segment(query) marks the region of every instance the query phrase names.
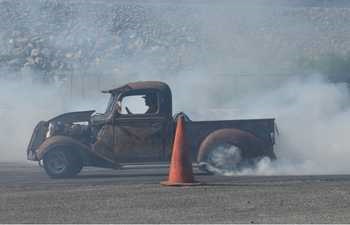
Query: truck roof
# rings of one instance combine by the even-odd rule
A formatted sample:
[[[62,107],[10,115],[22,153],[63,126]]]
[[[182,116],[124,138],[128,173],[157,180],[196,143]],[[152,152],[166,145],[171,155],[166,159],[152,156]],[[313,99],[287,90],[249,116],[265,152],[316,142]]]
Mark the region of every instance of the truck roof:
[[[135,82],[127,83],[127,84],[120,87],[104,91],[102,92],[105,93],[110,93],[121,92],[129,90],[154,89],[158,90],[162,92],[170,92],[170,88],[169,87],[166,83],[158,81],[137,81],[139,82]]]

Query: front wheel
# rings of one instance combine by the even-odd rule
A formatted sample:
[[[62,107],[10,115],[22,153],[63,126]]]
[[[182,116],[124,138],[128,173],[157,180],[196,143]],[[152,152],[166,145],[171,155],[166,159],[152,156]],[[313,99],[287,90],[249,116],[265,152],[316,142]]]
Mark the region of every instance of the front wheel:
[[[78,174],[81,170],[83,166],[83,165],[80,159],[73,152],[63,149],[54,149],[46,153],[43,159],[44,168],[47,174],[52,178],[65,178],[72,177]]]

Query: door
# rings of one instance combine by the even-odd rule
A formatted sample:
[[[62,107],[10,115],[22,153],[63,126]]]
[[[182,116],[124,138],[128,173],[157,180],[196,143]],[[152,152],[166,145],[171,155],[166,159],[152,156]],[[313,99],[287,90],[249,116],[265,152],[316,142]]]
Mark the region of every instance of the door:
[[[158,94],[156,93],[149,94],[149,93],[136,93],[124,96],[120,99],[121,112],[115,117],[114,128],[114,139],[113,148],[115,160],[118,162],[144,162],[161,161],[164,157],[168,122],[167,118],[159,114],[159,107]]]
[[[163,118],[159,117],[151,117],[153,118],[138,116],[128,118],[121,118],[117,119],[114,129],[115,136],[114,151],[116,161],[121,162],[143,162],[161,161],[164,155],[164,146],[166,138],[165,136],[166,122]]]

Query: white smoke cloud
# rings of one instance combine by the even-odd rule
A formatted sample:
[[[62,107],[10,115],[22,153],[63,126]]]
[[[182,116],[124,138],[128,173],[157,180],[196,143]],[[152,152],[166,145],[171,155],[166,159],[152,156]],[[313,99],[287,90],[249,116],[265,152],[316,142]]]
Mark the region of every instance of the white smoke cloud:
[[[26,161],[26,147],[29,142],[32,131],[37,122],[53,115],[61,110],[63,103],[59,96],[60,93],[49,89],[50,88],[40,85],[35,85],[28,81],[8,81],[1,79],[0,82],[0,151],[1,156],[0,161]]]
[[[270,116],[275,116],[280,133],[276,140],[275,150],[278,160],[271,162],[267,159],[264,159],[259,162],[256,169],[243,171],[242,174],[259,174],[263,175],[290,174],[319,174],[350,173],[350,165],[347,160],[350,156],[350,144],[346,135],[350,132],[350,93],[346,84],[342,83],[337,84],[331,83],[321,76],[311,76],[307,78],[293,78],[289,80],[276,89],[268,91],[264,94],[243,100],[249,102],[244,109],[242,107],[243,114],[252,115],[259,117]]]
[[[176,26],[171,29],[181,29],[180,36],[199,47],[193,48],[186,46],[171,46],[172,36],[160,37],[162,44],[151,46],[149,51],[160,52],[147,59],[148,53],[122,58],[113,55],[105,58],[98,58],[99,64],[94,68],[74,68],[74,84],[82,84],[70,89],[68,80],[64,87],[46,86],[34,83],[30,80],[18,81],[0,80],[0,161],[26,160],[25,149],[35,124],[41,120],[46,120],[62,112],[97,108],[102,113],[107,97],[99,94],[99,90],[118,86],[130,81],[141,80],[161,80],[169,83],[173,91],[175,111],[187,111],[193,120],[206,119],[229,119],[275,117],[280,131],[275,148],[278,160],[273,162],[263,158],[256,169],[246,170],[240,174],[258,174],[262,175],[281,174],[350,173],[347,161],[350,155],[348,148],[347,135],[349,131],[349,91],[345,84],[334,84],[319,76],[296,77],[286,80],[286,76],[278,76],[289,71],[291,62],[304,51],[318,55],[317,37],[323,36],[320,42],[324,49],[337,50],[332,48],[330,38],[325,30],[313,28],[318,26],[324,28],[323,24],[298,15],[304,12],[306,16],[309,9],[290,10],[286,7],[278,8],[256,0],[254,4],[241,4],[224,1],[222,4],[199,3],[189,5],[195,15],[191,17],[181,16],[176,6],[174,15],[158,17],[163,8],[171,9],[171,4],[155,5],[156,11],[150,18],[171,18],[165,25],[173,24],[181,20],[186,25],[191,24],[193,18],[197,18],[196,22],[200,21],[198,34],[192,35],[181,30],[197,26]],[[119,49],[121,44],[119,39],[107,32],[111,22],[100,18],[104,16],[91,17],[91,14],[112,16],[106,5],[97,3],[98,9],[88,4],[81,7],[68,1],[64,3],[73,11],[73,17],[68,19],[57,17],[63,20],[62,26],[48,43],[63,51],[77,45],[83,49],[82,56],[90,51],[92,45],[98,57],[110,54],[105,47],[112,45],[113,49]],[[29,14],[17,24],[8,23],[4,29],[10,30],[18,25],[31,28],[32,33],[44,34],[41,29],[46,30],[45,21],[40,16],[38,2],[32,5],[22,1],[20,13],[27,10]],[[166,63],[163,58],[188,65],[195,61],[193,68],[186,68],[170,75],[157,71]],[[101,84],[97,84],[96,80],[89,81],[78,80],[88,73],[95,73],[97,77],[101,77]],[[348,28],[343,22],[340,27],[331,26],[335,34],[343,37],[346,32],[336,32]],[[8,43],[0,42],[0,53],[8,52]],[[151,20],[152,33],[160,32],[157,26],[157,20]],[[137,32],[131,29],[125,36],[133,37]],[[319,8],[314,8],[312,12],[326,14]],[[6,39],[7,32],[0,32],[1,39]],[[22,75],[30,77],[33,72],[24,71]],[[239,76],[242,74],[258,74],[255,76]],[[332,8],[329,12],[334,12],[333,18],[338,12]],[[272,71],[276,76],[265,75]],[[152,4],[146,4],[147,12]],[[344,49],[340,40],[339,48]],[[175,56],[174,52],[182,53]]]
[[[105,108],[107,103],[108,97],[101,94],[97,96],[98,92],[91,94],[89,98],[83,98],[79,96],[70,96],[69,90],[64,87],[52,85],[46,85],[35,82],[30,79],[31,72],[27,71],[23,72],[29,79],[10,80],[4,79],[0,79],[0,162],[26,161],[26,149],[35,126],[40,120],[47,120],[62,113],[79,110],[85,110],[96,109],[101,113]]]

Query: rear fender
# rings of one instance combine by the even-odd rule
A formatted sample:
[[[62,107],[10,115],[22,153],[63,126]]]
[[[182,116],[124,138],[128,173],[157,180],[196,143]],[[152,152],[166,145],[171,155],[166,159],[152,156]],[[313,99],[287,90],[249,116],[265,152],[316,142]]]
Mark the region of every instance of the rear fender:
[[[243,158],[253,158],[259,156],[264,156],[264,155],[268,156],[264,142],[251,133],[247,132],[237,129],[219,129],[209,134],[204,140],[201,144],[198,152],[197,159],[198,162],[203,161],[206,155],[216,144],[221,143],[230,143],[235,145],[239,147],[243,150]]]

